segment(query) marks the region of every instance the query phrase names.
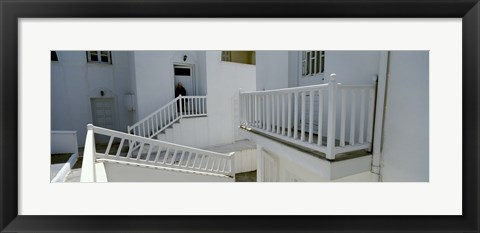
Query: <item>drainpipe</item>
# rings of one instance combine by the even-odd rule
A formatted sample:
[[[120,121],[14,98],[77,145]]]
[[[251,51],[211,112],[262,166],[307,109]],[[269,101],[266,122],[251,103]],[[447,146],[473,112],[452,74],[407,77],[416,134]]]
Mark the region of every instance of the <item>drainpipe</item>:
[[[386,52],[381,52],[380,59],[380,68],[378,77],[377,82],[377,92],[374,121],[374,128],[372,145],[372,166],[371,171],[374,175],[374,181],[382,182],[382,173],[381,169],[383,165],[382,147],[384,123],[385,112],[389,71],[390,59],[390,51]]]

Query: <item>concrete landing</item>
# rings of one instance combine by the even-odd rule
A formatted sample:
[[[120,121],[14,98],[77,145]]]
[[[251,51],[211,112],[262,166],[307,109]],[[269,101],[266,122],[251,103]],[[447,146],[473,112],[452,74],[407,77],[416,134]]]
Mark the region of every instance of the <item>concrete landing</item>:
[[[217,146],[207,147],[203,149],[219,153],[228,153],[250,149],[256,149],[256,144],[248,140],[243,140],[239,141],[234,142],[236,143],[230,144],[226,144]]]

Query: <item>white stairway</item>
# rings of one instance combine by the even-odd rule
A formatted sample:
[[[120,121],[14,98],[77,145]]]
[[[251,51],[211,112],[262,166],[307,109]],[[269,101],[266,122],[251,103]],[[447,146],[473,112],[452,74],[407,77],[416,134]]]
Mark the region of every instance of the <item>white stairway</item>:
[[[84,152],[82,167],[81,182],[100,182],[111,181],[128,182],[132,181],[141,182],[164,181],[184,182],[199,181],[207,182],[224,181],[235,181],[235,166],[234,153],[219,153],[161,141],[124,133],[116,131],[88,125],[88,128]],[[96,137],[106,137],[108,141],[106,148],[102,147],[97,147]]]
[[[174,123],[156,136],[156,139],[163,141],[193,147],[199,148],[203,148],[209,146],[209,130],[208,126],[207,117],[191,117],[189,118],[183,118]]]

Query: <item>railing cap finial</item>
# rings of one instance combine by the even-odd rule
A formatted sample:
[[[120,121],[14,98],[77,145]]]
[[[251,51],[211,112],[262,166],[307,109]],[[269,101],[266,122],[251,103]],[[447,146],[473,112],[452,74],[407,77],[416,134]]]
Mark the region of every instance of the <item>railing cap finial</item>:
[[[332,82],[336,82],[336,75],[337,74],[334,73],[330,74],[330,80],[328,81]]]
[[[87,124],[87,129],[89,130],[93,130],[93,124]]]

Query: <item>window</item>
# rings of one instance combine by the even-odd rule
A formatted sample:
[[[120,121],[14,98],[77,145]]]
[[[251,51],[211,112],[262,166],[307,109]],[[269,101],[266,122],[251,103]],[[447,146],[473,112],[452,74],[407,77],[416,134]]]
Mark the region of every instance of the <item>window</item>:
[[[222,61],[239,63],[256,65],[255,64],[255,51],[222,51],[221,58]]]
[[[101,63],[112,64],[111,52],[109,51],[87,51],[87,58],[88,62],[93,63]]]
[[[302,76],[312,76],[320,74],[322,74],[324,71],[325,51],[303,51],[301,56],[302,62]]]
[[[191,74],[191,69],[187,67],[174,67],[174,75],[177,76],[190,76]]]
[[[55,51],[51,51],[51,61],[58,61],[58,57]]]

